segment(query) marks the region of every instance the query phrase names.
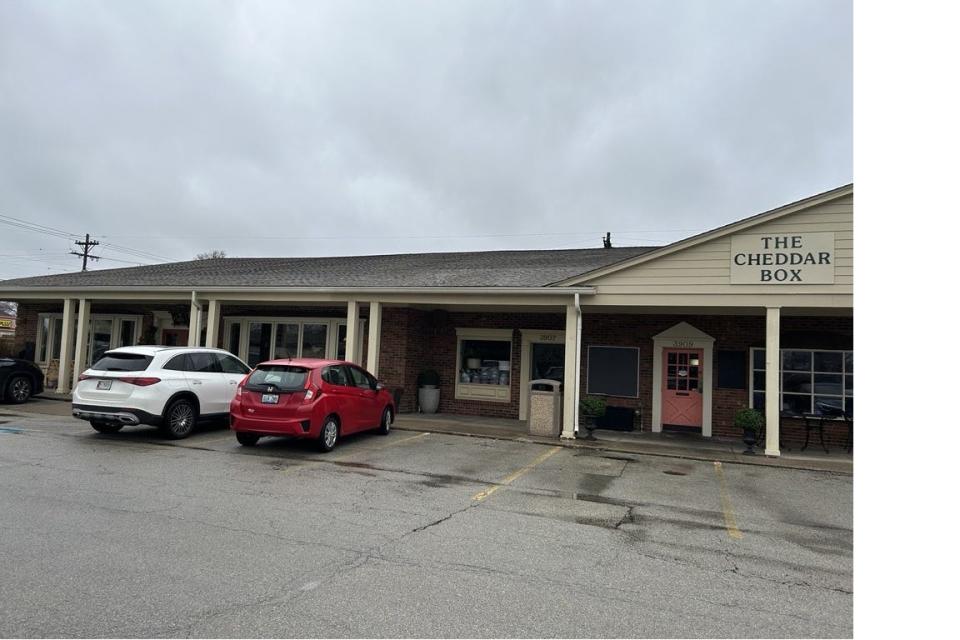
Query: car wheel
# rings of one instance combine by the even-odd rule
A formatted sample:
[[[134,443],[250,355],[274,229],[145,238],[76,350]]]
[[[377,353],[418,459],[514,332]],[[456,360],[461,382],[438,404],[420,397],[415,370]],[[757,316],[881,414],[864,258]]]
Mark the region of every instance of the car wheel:
[[[392,425],[393,416],[392,409],[389,407],[385,408],[382,416],[381,421],[380,427],[378,432],[383,435],[389,435]]]
[[[324,423],[319,436],[318,440],[321,451],[326,452],[331,451],[337,444],[339,437],[339,426],[336,420],[332,417],[328,417]]]
[[[258,435],[246,432],[236,432],[236,438],[240,445],[248,447],[255,446],[261,437]]]
[[[169,437],[175,439],[181,439],[190,435],[193,431],[196,425],[197,417],[197,411],[192,402],[182,397],[170,404],[164,416],[162,428],[163,432]]]
[[[29,377],[22,375],[15,375],[10,378],[7,385],[6,394],[7,399],[14,404],[21,404],[26,402],[32,394],[33,389],[31,381]]]
[[[111,434],[119,432],[123,426],[122,424],[109,423],[98,420],[91,420],[90,423],[94,430],[98,431],[100,433]]]

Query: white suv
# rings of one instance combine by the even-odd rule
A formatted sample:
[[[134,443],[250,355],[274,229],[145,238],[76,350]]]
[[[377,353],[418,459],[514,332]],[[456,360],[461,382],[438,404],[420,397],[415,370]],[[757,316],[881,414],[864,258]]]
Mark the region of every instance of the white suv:
[[[73,417],[88,420],[94,429],[103,433],[115,433],[124,426],[143,424],[159,426],[168,437],[179,439],[190,435],[201,418],[228,417],[230,404],[238,385],[251,370],[247,365],[227,351],[218,349],[150,346],[120,348],[106,352],[103,357],[81,375],[73,393]]]

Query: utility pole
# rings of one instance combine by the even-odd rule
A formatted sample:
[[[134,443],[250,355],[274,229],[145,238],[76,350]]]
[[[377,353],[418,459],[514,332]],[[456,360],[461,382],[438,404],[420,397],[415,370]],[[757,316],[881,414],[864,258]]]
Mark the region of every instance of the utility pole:
[[[75,241],[75,244],[83,247],[83,252],[73,251],[69,253],[83,258],[82,271],[87,271],[87,263],[88,259],[95,260],[100,260],[99,256],[90,255],[91,248],[100,244],[98,241],[90,241],[90,234],[86,234],[85,241]]]

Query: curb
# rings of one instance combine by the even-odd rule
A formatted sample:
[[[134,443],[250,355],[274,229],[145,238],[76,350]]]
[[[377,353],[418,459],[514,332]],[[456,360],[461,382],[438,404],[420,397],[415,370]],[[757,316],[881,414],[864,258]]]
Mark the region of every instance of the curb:
[[[760,455],[752,459],[742,459],[735,454],[720,452],[708,454],[685,451],[671,452],[663,452],[646,450],[641,451],[612,442],[608,444],[597,444],[598,441],[592,441],[588,444],[584,441],[560,439],[539,439],[526,436],[514,436],[492,433],[488,434],[472,433],[435,427],[398,426],[394,425],[393,429],[399,431],[428,432],[459,436],[557,446],[579,449],[589,449],[639,455],[711,462],[719,461],[728,464],[735,464],[782,469],[799,470],[853,476],[852,463],[849,469],[829,467],[781,458],[770,458]]]

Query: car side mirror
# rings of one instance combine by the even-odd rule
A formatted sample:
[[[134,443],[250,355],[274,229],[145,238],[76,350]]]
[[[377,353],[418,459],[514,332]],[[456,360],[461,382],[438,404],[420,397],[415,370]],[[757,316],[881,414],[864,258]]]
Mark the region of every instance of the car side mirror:
[[[378,381],[375,385],[375,391],[379,392],[380,391],[384,389],[385,389],[385,385],[381,382]]]

